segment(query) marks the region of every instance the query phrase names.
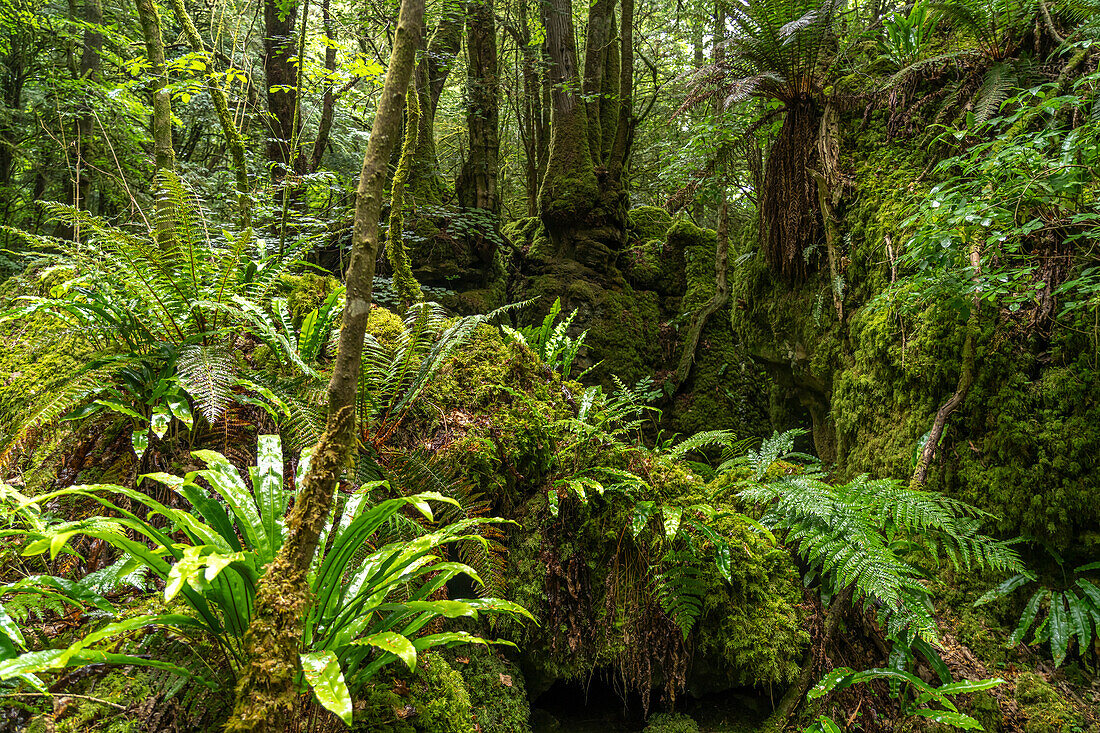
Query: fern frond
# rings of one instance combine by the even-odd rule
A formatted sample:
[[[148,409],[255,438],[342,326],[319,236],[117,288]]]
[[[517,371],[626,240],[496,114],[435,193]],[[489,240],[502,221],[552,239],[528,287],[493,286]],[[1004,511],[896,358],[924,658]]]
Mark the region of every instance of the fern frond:
[[[200,411],[208,422],[214,423],[224,412],[231,398],[230,387],[236,376],[236,367],[232,355],[223,347],[200,345],[185,346],[180,351],[177,364],[181,384],[196,402]]]

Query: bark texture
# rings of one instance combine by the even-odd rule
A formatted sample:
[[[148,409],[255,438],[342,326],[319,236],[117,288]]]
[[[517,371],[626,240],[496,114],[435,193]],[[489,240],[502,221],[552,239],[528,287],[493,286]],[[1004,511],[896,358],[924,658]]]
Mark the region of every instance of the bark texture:
[[[175,167],[175,156],[173,147],[170,94],[166,87],[166,70],[164,46],[159,15],[152,0],[135,0],[137,10],[144,37],[152,77],[153,113],[153,133],[156,171],[172,171]],[[167,245],[173,237],[173,214],[170,203],[164,196],[157,195],[156,222],[157,240],[163,246]]]
[[[266,78],[269,125],[267,156],[270,161],[277,164],[274,170],[275,178],[280,179],[290,172],[294,163],[291,150],[296,124],[297,96],[297,74],[291,59],[297,54],[293,40],[298,3],[294,2],[287,5],[276,0],[264,0],[264,21],[265,25],[263,62]]]
[[[253,619],[245,640],[245,665],[239,677],[234,710],[226,731],[261,733],[281,731],[294,707],[297,695],[295,684],[303,616],[312,602],[307,573],[340,476],[352,456],[355,446],[355,401],[365,330],[369,318],[386,168],[399,133],[403,98],[413,71],[415,52],[419,48],[425,0],[403,0],[392,52],[377,113],[374,119],[357,190],[352,249],[346,277],[347,292],[336,358],[328,389],[328,420],[287,523],[287,540],[259,583]]]
[[[460,206],[485,210],[498,215],[500,210],[497,181],[500,142],[498,128],[499,117],[498,98],[499,88],[496,47],[496,30],[492,0],[470,0],[467,22],[468,73],[467,82],[467,120],[469,135],[468,156],[461,169],[456,186],[456,191]],[[492,251],[483,251],[479,253],[482,263],[491,263]]]

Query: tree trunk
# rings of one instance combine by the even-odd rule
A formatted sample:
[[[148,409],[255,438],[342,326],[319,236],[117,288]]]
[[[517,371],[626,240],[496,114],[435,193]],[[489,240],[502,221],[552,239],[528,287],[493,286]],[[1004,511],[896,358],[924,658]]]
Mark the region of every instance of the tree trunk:
[[[632,142],[635,121],[633,115],[633,28],[634,0],[622,0],[620,43],[620,66],[618,120],[614,142],[610,153],[609,166],[612,179],[621,185],[624,170],[628,159]]]
[[[498,75],[496,49],[496,30],[493,9],[493,0],[470,0],[467,19],[468,76],[467,83],[468,95],[467,119],[469,135],[469,151],[456,183],[456,193],[461,206],[488,211],[495,215],[499,215],[500,205],[497,187],[499,148],[498,118]],[[494,252],[491,247],[482,246],[478,256],[483,264],[491,263]],[[480,237],[481,242],[488,242],[488,238]]]
[[[294,706],[303,618],[312,601],[307,573],[316,549],[319,535],[330,509],[337,482],[355,447],[355,402],[365,331],[369,317],[385,177],[390,156],[398,134],[403,96],[409,83],[420,38],[425,0],[403,0],[392,52],[379,105],[372,127],[357,190],[352,251],[346,277],[346,299],[336,358],[328,389],[328,418],[325,432],[312,453],[312,460],[287,523],[286,541],[260,581],[253,618],[245,640],[245,665],[237,687],[235,708],[226,731],[279,732]]]
[[[565,257],[585,258],[585,253],[577,250],[586,248],[576,237],[599,195],[599,188],[593,168],[593,162],[588,141],[586,112],[577,95],[580,86],[576,61],[575,33],[572,18],[572,6],[568,0],[550,0],[543,4],[543,16],[550,62],[549,75],[552,102],[550,147],[546,169],[540,188],[539,205],[541,218],[558,251]]]
[[[810,170],[817,167],[817,141],[820,117],[817,105],[811,100],[791,102],[787,107],[782,127],[768,155],[760,208],[760,227],[765,258],[771,269],[789,282],[804,281],[810,269],[808,263],[819,240],[821,228],[819,207],[815,183]]]
[[[137,10],[144,37],[152,77],[153,105],[153,133],[156,171],[173,171],[175,167],[175,157],[173,145],[170,94],[166,87],[166,65],[160,18],[151,0],[134,0]],[[170,202],[164,197],[158,195],[156,209],[157,220],[156,225],[158,242],[164,247],[172,240],[174,225]]]
[[[211,96],[231,156],[233,160],[239,208],[241,215],[240,225],[243,230],[251,227],[251,203],[250,188],[244,142],[231,114],[225,92],[213,77],[208,73],[204,77],[207,88]],[[184,32],[193,51],[206,57],[209,72],[213,66],[213,56],[207,53],[205,46],[184,5],[183,0],[171,0],[174,13]]]
[[[593,162],[598,164],[601,160],[603,148],[603,125],[601,125],[601,112],[608,50],[611,43],[613,14],[616,0],[595,0],[589,8],[584,71],[582,90],[586,110],[589,150]]]
[[[298,94],[296,69],[292,61],[297,53],[293,38],[298,9],[298,0],[292,0],[288,4],[275,0],[264,0],[264,17],[265,27],[263,63],[266,78],[268,109],[270,114],[267,158],[277,166],[273,169],[275,179],[279,180],[292,171],[294,163],[292,153],[293,137],[296,127],[297,98]]]
[[[86,163],[92,151],[93,132],[95,121],[94,111],[86,108],[77,119],[75,127],[75,156],[73,194],[73,204],[75,208],[82,209],[88,207],[88,194],[91,189],[92,178],[88,173],[90,168]],[[90,83],[98,83],[100,79],[101,55],[103,47],[103,34],[98,30],[103,22],[103,12],[101,0],[86,0],[84,7],[84,21],[88,24],[83,37],[83,48],[79,64],[79,78]],[[67,231],[61,236],[71,236],[79,234],[74,231]]]
[[[694,313],[688,329],[683,353],[675,375],[676,384],[681,385],[686,381],[691,369],[699,340],[709,318],[725,306],[729,299],[728,272],[728,206],[723,193],[719,214],[715,267],[715,292],[705,305]]]
[[[402,309],[406,309],[412,304],[423,300],[422,291],[412,272],[409,256],[404,243],[404,219],[406,186],[409,178],[410,168],[414,163],[415,154],[420,127],[420,96],[414,83],[410,83],[406,96],[405,134],[400,158],[392,183],[390,212],[386,250],[393,273],[393,285]]]
[[[320,168],[324,154],[329,142],[332,124],[334,116],[336,97],[334,93],[333,83],[329,83],[325,89],[322,101],[322,111],[315,140],[310,157],[309,172],[316,172]],[[337,37],[337,29],[331,18],[331,0],[322,0],[322,19],[325,35],[327,39],[325,55],[325,69],[330,74],[336,73],[337,65],[337,57],[335,41]]]

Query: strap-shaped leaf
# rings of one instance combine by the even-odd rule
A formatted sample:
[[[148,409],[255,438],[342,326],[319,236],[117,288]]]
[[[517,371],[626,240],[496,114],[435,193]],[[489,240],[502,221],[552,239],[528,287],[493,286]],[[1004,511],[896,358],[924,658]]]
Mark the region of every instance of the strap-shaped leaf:
[[[417,650],[413,643],[406,637],[395,632],[381,632],[353,642],[358,645],[368,645],[390,653],[401,659],[410,670],[415,669],[417,658]]]
[[[270,562],[278,548],[273,548],[264,528],[254,497],[237,470],[222,454],[207,450],[192,451],[195,457],[205,462],[209,468],[198,472],[225,501],[231,509],[250,549],[256,549],[262,563]]]
[[[1049,591],[1041,589],[1034,593],[1028,602],[1022,614],[1018,625],[1012,634],[1007,644],[1008,647],[1014,647],[1020,643],[1034,622],[1039,612],[1041,602],[1049,595]]]
[[[912,712],[914,715],[928,719],[936,723],[966,730],[985,730],[978,721],[960,712],[949,710],[923,709],[918,709]]]
[[[254,496],[259,509],[261,523],[272,559],[283,543],[283,525],[287,507],[287,494],[284,489],[283,476],[283,455],[279,435],[262,435],[258,437],[257,464],[250,470]],[[261,563],[269,562],[269,559],[261,557]]]
[[[304,676],[321,705],[338,716],[347,725],[352,725],[352,701],[339,661],[331,651],[320,651],[300,655]]]
[[[1052,650],[1056,666],[1061,666],[1067,656],[1070,637],[1069,623],[1065,603],[1065,596],[1061,593],[1052,593],[1049,620],[1049,625]]]

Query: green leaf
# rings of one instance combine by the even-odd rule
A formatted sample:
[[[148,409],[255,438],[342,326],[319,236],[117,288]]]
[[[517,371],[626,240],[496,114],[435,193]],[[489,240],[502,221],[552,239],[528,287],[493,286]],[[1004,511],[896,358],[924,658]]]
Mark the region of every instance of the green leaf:
[[[8,613],[2,604],[0,604],[0,633],[4,634],[15,644],[25,649],[26,643],[21,631],[18,626]]]
[[[1026,583],[1035,579],[1034,575],[1030,573],[1020,573],[1011,577],[996,587],[987,592],[976,601],[973,605],[976,607],[983,605],[991,601],[1005,596]]]
[[[353,718],[351,697],[336,655],[330,651],[320,651],[300,655],[304,676],[321,705],[338,716],[346,724],[350,726]]]
[[[1028,630],[1034,622],[1038,614],[1041,603],[1048,594],[1049,596],[1049,591],[1043,589],[1036,591],[1028,602],[1022,615],[1019,624],[1011,636],[1007,644],[1008,647],[1014,647],[1022,641]]]
[[[131,441],[133,449],[138,459],[141,459],[149,444],[149,427],[134,430],[131,435]]]
[[[1061,666],[1067,656],[1070,637],[1070,632],[1065,604],[1065,596],[1061,593],[1051,593],[1050,622],[1051,646],[1056,666]]]
[[[188,401],[185,396],[178,394],[169,394],[165,396],[165,400],[172,415],[173,415],[182,422],[190,429],[193,427],[193,418]]]
[[[417,650],[413,643],[406,637],[395,632],[380,632],[352,643],[359,645],[369,645],[393,654],[402,660],[411,671],[415,669],[417,658]]]
[[[654,501],[639,501],[634,507],[631,522],[632,535],[637,538],[657,509]]]
[[[1087,604],[1087,600],[1067,591],[1066,595],[1069,607],[1069,618],[1071,629],[1071,635],[1077,637],[1079,654],[1084,655],[1092,646],[1092,621]]]
[[[1078,579],[1077,584],[1081,589],[1089,598],[1097,609],[1100,609],[1100,589],[1090,581],[1083,579]]]
[[[663,515],[665,534],[666,538],[671,539],[675,537],[679,530],[682,514],[682,508],[675,506],[662,506],[661,509]]]
[[[153,433],[159,438],[163,438],[168,428],[171,418],[169,411],[158,407],[152,414],[150,421],[150,426]]]
[[[832,670],[825,675],[807,694],[807,699],[814,700],[824,696],[839,686],[843,689],[848,686],[851,676],[854,674],[852,668],[841,667]]]
[[[956,711],[929,709],[920,709],[913,711],[913,715],[925,718],[937,723],[950,726],[957,728],[971,730],[984,730],[980,723],[971,717]]]
[[[829,717],[821,714],[812,725],[805,729],[804,733],[843,733],[842,729]]]

